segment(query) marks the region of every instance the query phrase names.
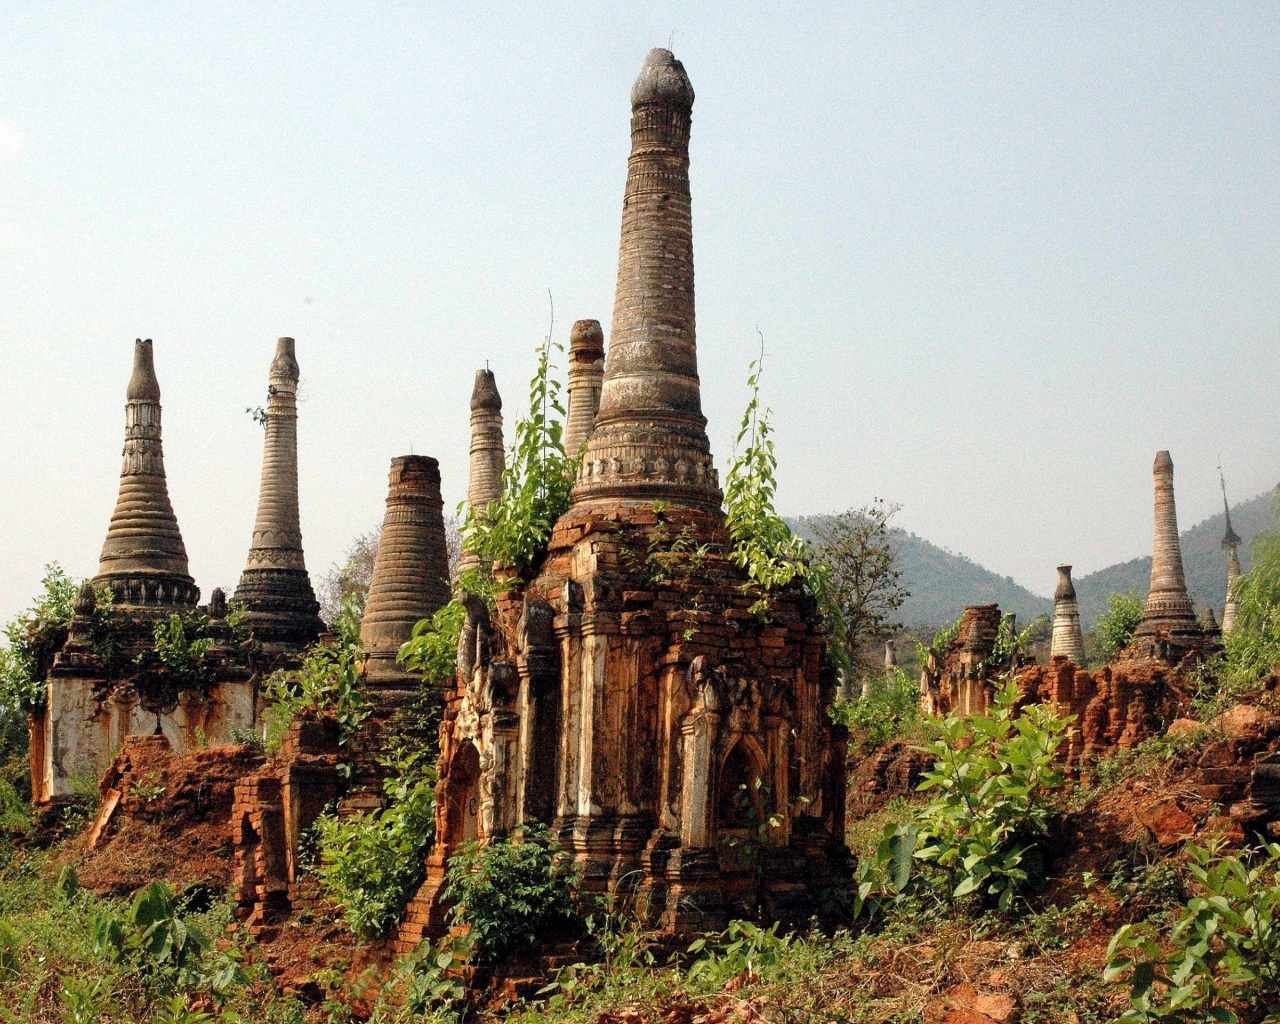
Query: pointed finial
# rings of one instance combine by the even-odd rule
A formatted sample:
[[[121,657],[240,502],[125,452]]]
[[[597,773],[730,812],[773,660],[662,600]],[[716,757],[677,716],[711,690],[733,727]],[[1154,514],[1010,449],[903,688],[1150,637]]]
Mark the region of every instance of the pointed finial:
[[[631,100],[633,107],[652,104],[665,104],[691,107],[694,101],[694,90],[681,62],[677,60],[669,49],[655,48],[648,53],[640,73],[633,86]]]
[[[473,410],[482,409],[501,410],[502,404],[497,387],[494,373],[486,366],[484,370],[477,371],[470,405]]]
[[[269,370],[269,380],[272,385],[288,384],[296,386],[298,380],[300,376],[300,368],[296,359],[295,346],[295,340],[290,337],[280,337],[277,342],[276,352]]]
[[[160,389],[154,366],[153,343],[151,339],[139,339],[135,340],[135,348],[133,368],[127,391],[127,400],[160,402]]]
[[[1221,546],[1227,548],[1238,546],[1242,542],[1240,537],[1235,532],[1232,526],[1230,514],[1230,509],[1225,487],[1225,478],[1219,461],[1220,483],[1223,497],[1225,520],[1225,531]]]

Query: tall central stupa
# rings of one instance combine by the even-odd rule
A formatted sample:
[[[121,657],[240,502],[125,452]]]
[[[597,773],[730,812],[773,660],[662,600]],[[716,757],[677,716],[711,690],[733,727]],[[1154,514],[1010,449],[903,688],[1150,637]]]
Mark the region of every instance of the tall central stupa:
[[[599,408],[573,493],[574,511],[629,502],[662,502],[719,511],[722,499],[702,413],[696,351],[689,151],[693,89],[683,66],[667,49],[652,49],[632,90],[631,149],[625,194],[614,314]]]

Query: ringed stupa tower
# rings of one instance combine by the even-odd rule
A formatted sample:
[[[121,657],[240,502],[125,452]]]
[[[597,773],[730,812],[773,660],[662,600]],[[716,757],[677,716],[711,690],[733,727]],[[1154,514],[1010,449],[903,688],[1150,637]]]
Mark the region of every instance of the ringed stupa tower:
[[[605,361],[604,335],[598,320],[580,320],[575,322],[571,330],[568,358],[568,405],[563,447],[570,458],[578,458],[592,431],[600,403]]]
[[[487,368],[477,371],[470,401],[470,436],[467,505],[479,517],[490,503],[500,498],[502,493],[505,456],[503,437],[502,402],[493,372]],[[478,565],[478,558],[473,554],[464,550],[457,565],[459,574]]]
[[[1154,464],[1154,533],[1153,556],[1149,594],[1135,637],[1154,637],[1165,634],[1199,639],[1201,632],[1188,596],[1178,531],[1174,493],[1172,458],[1167,450],[1157,453]]]
[[[1234,586],[1241,573],[1239,550],[1242,540],[1233,529],[1230,514],[1230,509],[1225,490],[1225,479],[1219,470],[1223,496],[1225,519],[1225,532],[1221,544],[1226,553],[1226,598],[1221,627],[1222,635],[1229,634],[1234,628],[1239,603],[1234,593]]]
[[[1058,581],[1054,597],[1054,613],[1050,657],[1064,657],[1078,666],[1085,667],[1085,655],[1077,597],[1071,575],[1072,565],[1061,565],[1057,567]]]
[[[279,337],[275,355],[270,367],[263,457],[258,507],[247,564],[233,598],[246,610],[246,621],[257,639],[269,647],[303,649],[325,630],[305,565],[300,524],[298,487],[297,398],[300,369],[295,356],[295,339]]]
[[[694,91],[683,66],[667,49],[652,49],[632,89],[631,148],[625,192],[614,312],[599,408],[573,492],[573,509],[661,501],[699,508],[720,515],[722,497],[702,414],[696,351],[689,146]]]
[[[424,456],[404,456],[392,459],[386,509],[361,629],[361,639],[366,655],[365,676],[374,690],[415,690],[418,679],[396,661],[400,647],[411,637],[416,622],[430,617],[450,600],[448,560],[439,467],[436,458]]]
[[[195,607],[200,593],[189,573],[186,551],[169,497],[162,450],[160,388],[155,371],[152,339],[135,341],[133,369],[127,389],[125,445],[118,497],[101,553],[98,573],[92,582],[109,585],[117,605],[135,609],[156,609],[161,612]]]

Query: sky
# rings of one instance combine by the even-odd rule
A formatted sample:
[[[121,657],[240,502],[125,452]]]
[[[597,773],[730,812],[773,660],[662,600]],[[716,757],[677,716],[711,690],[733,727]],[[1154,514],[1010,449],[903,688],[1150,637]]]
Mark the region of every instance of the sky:
[[[116,497],[133,338],[154,338],[170,492],[198,584],[234,588],[247,554],[257,497],[263,431],[244,410],[263,404],[275,337],[295,336],[303,375],[299,430],[302,528],[313,578],[341,559],[352,538],[381,522],[390,458],[411,452],[439,458],[447,507],[465,496],[469,394],[477,367],[494,368],[510,422],[520,411],[540,338],[564,340],[575,318],[610,320],[629,135],[629,88],[650,46],[671,46],[695,86],[692,156],[699,365],[713,451],[726,466],[762,334],[767,352],[762,388],[776,426],[780,508],[786,515],[842,511],[880,497],[901,505],[897,524],[1048,595],[1062,561],[1081,574],[1151,550],[1151,463],[1158,448],[1172,451],[1183,528],[1219,509],[1218,461],[1237,500],[1280,482],[1275,440],[1280,434],[1280,6],[1273,3],[428,4],[424,3],[6,3],[0,43],[0,428],[9,467],[0,486],[0,622],[28,605],[47,561],[92,576]]]

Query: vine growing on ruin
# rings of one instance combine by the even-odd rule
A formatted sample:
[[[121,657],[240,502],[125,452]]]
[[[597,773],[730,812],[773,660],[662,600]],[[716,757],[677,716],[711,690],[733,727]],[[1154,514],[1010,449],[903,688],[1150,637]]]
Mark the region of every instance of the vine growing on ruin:
[[[732,543],[731,556],[737,565],[746,570],[749,580],[763,595],[753,610],[763,613],[767,611],[769,595],[807,573],[807,545],[794,534],[775,508],[778,463],[771,425],[771,410],[761,404],[760,387],[764,358],[763,336],[760,356],[749,365],[748,387],[750,395],[735,442],[735,452],[725,482],[725,504],[727,525]]]
[[[547,545],[555,522],[569,506],[569,498],[578,463],[565,452],[563,435],[566,412],[561,396],[562,384],[554,375],[553,352],[563,352],[563,346],[553,341],[550,329],[537,350],[538,366],[530,382],[528,415],[516,421],[513,442],[502,477],[502,496],[484,509],[468,508],[463,528],[463,549],[477,556],[484,567],[495,564],[511,568],[523,576],[530,569],[539,551]]]
[[[832,590],[830,567],[812,560],[809,545],[792,531],[775,507],[778,461],[772,433],[771,410],[761,402],[760,388],[765,353],[762,335],[760,356],[749,365],[748,387],[751,394],[735,441],[735,452],[724,484],[726,520],[731,542],[730,558],[749,575],[747,587],[760,594],[751,609],[754,614],[767,616],[772,595],[798,579],[804,579],[819,604],[828,628],[830,654],[840,670],[849,673],[854,669],[845,651],[846,632],[843,615]]]

